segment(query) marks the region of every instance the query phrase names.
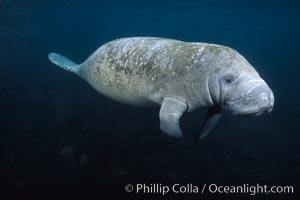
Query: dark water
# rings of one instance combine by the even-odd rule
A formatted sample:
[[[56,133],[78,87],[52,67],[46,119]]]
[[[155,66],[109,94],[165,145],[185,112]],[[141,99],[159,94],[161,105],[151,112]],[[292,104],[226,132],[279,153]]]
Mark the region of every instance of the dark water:
[[[300,86],[299,82],[300,30],[300,5],[292,1],[185,1],[181,0],[149,1],[78,1],[64,0],[30,1],[0,0],[0,185],[0,195],[31,197],[75,199],[89,199],[93,196],[97,199],[108,199],[122,195],[123,199],[135,197],[123,191],[126,183],[159,183],[169,185],[177,183],[238,185],[245,183],[249,184],[290,185],[296,186],[300,184],[300,133],[299,129],[300,117]],[[193,136],[201,126],[205,111],[199,111],[184,116],[182,122],[185,138],[180,140],[169,138],[160,133],[158,115],[159,108],[139,108],[117,103],[95,92],[88,84],[72,74],[60,69],[49,62],[47,56],[50,51],[59,52],[77,62],[81,62],[102,44],[113,39],[130,36],[153,36],[226,45],[236,49],[249,60],[273,90],[275,97],[275,106],[272,113],[264,116],[245,118],[235,118],[225,114],[215,130],[204,140],[198,144],[192,142]],[[200,199],[204,195],[196,194],[192,195],[184,194],[180,196],[173,195],[173,199]],[[295,199],[295,195],[272,195],[271,197],[281,199]],[[136,195],[139,200],[148,195]],[[103,198],[110,191],[111,197]],[[234,194],[224,196],[235,198]]]

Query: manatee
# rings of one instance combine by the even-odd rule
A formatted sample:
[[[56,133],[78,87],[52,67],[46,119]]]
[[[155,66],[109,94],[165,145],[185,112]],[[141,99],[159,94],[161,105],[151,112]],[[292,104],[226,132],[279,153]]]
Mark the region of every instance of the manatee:
[[[101,46],[80,65],[56,53],[50,53],[48,57],[51,62],[66,70],[74,73],[89,83],[98,92],[114,100],[124,103],[139,106],[151,106],[160,105],[159,117],[161,130],[172,137],[182,137],[182,132],[180,126],[180,119],[183,113],[206,108],[208,111],[204,122],[197,135],[197,139],[202,139],[214,128],[224,111],[236,116],[255,116],[272,111],[274,103],[274,97],[273,93],[265,81],[261,78],[259,74],[243,56],[234,49],[220,45],[195,42],[186,42],[170,39],[151,37],[133,37],[116,39]]]

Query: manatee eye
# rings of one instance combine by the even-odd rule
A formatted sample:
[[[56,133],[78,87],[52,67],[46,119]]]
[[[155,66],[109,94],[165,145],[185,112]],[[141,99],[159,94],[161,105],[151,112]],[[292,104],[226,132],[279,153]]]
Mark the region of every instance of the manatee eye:
[[[225,82],[228,84],[232,83],[232,79],[225,79]]]
[[[229,76],[224,77],[224,82],[227,84],[231,84],[233,82],[234,78],[232,75],[227,75]]]

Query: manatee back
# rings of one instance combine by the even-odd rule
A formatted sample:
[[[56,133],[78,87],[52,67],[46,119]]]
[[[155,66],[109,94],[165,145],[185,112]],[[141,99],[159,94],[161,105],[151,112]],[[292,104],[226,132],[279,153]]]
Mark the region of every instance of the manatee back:
[[[194,58],[202,45],[198,44],[187,43],[175,40],[158,38],[140,37],[135,38],[129,38],[119,39],[108,43],[102,46],[85,61],[84,68],[86,72],[87,81],[99,92],[118,101],[125,103],[138,104],[161,103],[165,96],[180,96],[186,99],[190,99],[195,102],[199,99],[195,93],[195,89],[190,90],[187,88],[196,88],[202,90],[199,86],[203,85],[203,91],[205,88],[205,83],[201,84],[201,74],[197,72],[199,68],[195,67]]]
[[[115,100],[125,103],[137,105],[147,105],[153,103],[152,99],[149,98],[155,89],[150,77],[153,77],[153,59],[156,54],[156,49],[160,45],[155,46],[156,41],[161,40],[157,38],[126,38],[122,39],[118,39],[103,45],[97,50],[85,61],[84,66],[87,81],[99,92]],[[159,103],[163,100],[159,98],[154,101]]]

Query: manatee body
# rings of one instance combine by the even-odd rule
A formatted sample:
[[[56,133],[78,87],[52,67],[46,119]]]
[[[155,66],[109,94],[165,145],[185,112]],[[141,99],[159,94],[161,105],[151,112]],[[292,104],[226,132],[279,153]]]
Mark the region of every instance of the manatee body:
[[[118,39],[105,44],[98,49],[82,64],[77,64],[58,54],[54,53],[49,53],[49,59],[55,64],[78,75],[85,80],[100,93],[117,101],[124,103],[141,106],[161,105],[159,116],[161,129],[166,133],[175,137],[181,137],[182,135],[179,123],[181,115],[187,111],[192,111],[199,108],[208,108],[207,116],[197,137],[201,139],[209,133],[219,120],[223,109],[234,115],[257,115],[271,111],[274,103],[274,97],[272,91],[247,60],[236,51],[228,47],[212,44],[192,42],[184,42],[176,40],[150,37],[134,37]]]

